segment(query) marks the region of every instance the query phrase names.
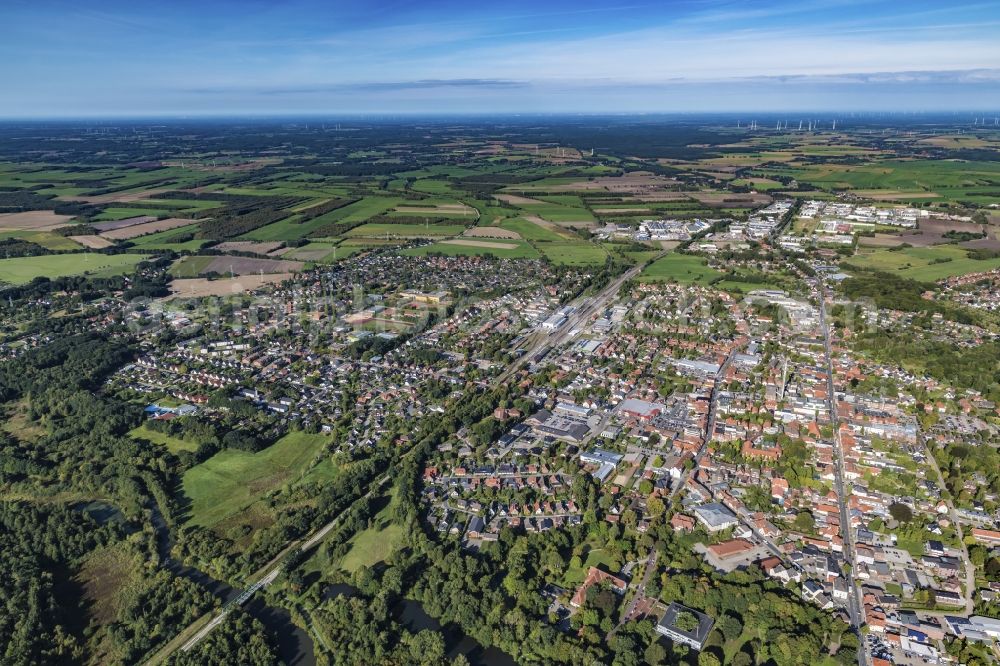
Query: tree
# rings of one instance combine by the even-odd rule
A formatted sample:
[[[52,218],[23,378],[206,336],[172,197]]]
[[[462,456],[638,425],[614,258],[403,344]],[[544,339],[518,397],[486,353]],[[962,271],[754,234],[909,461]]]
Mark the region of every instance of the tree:
[[[797,514],[793,522],[794,527],[799,531],[804,532],[811,532],[814,528],[815,524],[815,520],[811,512],[802,510]]]
[[[685,611],[680,611],[675,617],[673,624],[674,627],[681,631],[688,632],[693,632],[699,627],[699,619],[692,613]]]
[[[644,660],[651,666],[658,666],[666,660],[667,654],[665,649],[658,640],[649,645],[644,652]]]
[[[905,524],[911,522],[914,517],[913,511],[908,505],[900,503],[894,503],[889,506],[889,513],[898,523]]]
[[[698,657],[698,666],[721,666],[721,663],[719,659],[713,652],[707,651],[702,651]]]
[[[742,634],[743,628],[743,624],[736,616],[729,614],[724,614],[719,620],[717,625],[725,640],[730,641],[736,639]]]
[[[731,662],[731,666],[752,666],[754,662],[753,657],[745,652],[741,651],[734,656]]]

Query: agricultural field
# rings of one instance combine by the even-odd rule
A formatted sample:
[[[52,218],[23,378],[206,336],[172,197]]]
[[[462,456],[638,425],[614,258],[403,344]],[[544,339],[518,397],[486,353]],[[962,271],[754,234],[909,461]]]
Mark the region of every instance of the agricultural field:
[[[609,255],[601,245],[580,241],[573,242],[538,242],[535,246],[548,260],[557,265],[583,266],[604,265]]]
[[[149,216],[156,217],[164,215],[169,215],[172,211],[168,209],[130,208],[108,208],[93,219],[98,222],[114,221],[143,216]]]
[[[71,236],[65,238],[89,249],[104,249],[116,245],[113,241],[98,235],[84,235],[80,236]]]
[[[451,242],[443,241],[402,250],[401,254],[408,256],[424,256],[430,254],[439,254],[447,256],[483,256],[490,255],[500,258],[515,259],[526,258],[531,259],[539,257],[539,253],[529,244],[522,241],[476,241],[469,239],[462,242],[453,241]]]
[[[27,283],[39,276],[51,278],[73,275],[84,275],[96,277],[107,277],[129,273],[136,264],[147,259],[147,255],[133,254],[124,254],[108,255],[88,252],[81,253],[0,259],[0,282],[18,285]]]
[[[953,160],[880,160],[866,164],[839,164],[833,163],[810,165],[762,168],[756,171],[766,177],[782,176],[795,179],[825,190],[851,190],[861,196],[880,201],[896,201],[919,205],[942,203],[970,203],[987,205],[996,202],[1000,194],[1000,162],[982,162]]]
[[[177,218],[168,218],[155,221],[127,226],[126,227],[102,231],[100,235],[105,238],[112,240],[126,240],[138,237],[188,226],[190,225],[190,220]]]
[[[196,298],[212,296],[229,296],[253,291],[264,285],[281,283],[294,277],[292,273],[279,273],[277,274],[253,274],[230,278],[182,278],[173,279],[170,284],[170,298]]]
[[[538,217],[533,216],[526,219],[515,218],[504,220],[500,225],[503,229],[507,229],[518,233],[522,238],[533,241],[563,241],[580,237],[574,233]]]
[[[338,246],[332,243],[318,242],[311,242],[306,245],[290,249],[280,254],[282,259],[289,259],[309,262],[326,263],[334,261],[338,258],[345,258],[352,253],[348,247],[338,253]]]
[[[593,224],[596,220],[591,212],[585,208],[582,200],[579,196],[571,195],[555,195],[528,199],[520,196],[512,200],[508,199],[508,203],[515,205],[526,214],[538,216],[548,221],[558,223],[579,223],[583,225]]]
[[[655,282],[659,281],[676,282],[684,284],[706,284],[713,279],[723,275],[707,265],[707,261],[701,257],[686,254],[670,253],[652,263],[641,272],[638,279],[644,282]]]
[[[967,250],[953,245],[941,245],[930,247],[904,247],[893,249],[862,250],[848,260],[847,264],[869,269],[890,272],[918,281],[931,282],[949,277],[992,270],[1000,267],[1000,258],[980,260],[969,258]]]
[[[230,241],[214,245],[212,249],[222,252],[240,252],[253,253],[261,255],[267,255],[283,247],[283,243],[279,241],[264,242],[244,241]]]
[[[0,240],[12,239],[16,239],[34,243],[48,250],[55,251],[68,251],[77,250],[85,245],[72,237],[68,237],[49,231],[0,231]]]
[[[241,276],[245,275],[287,273],[301,271],[304,265],[302,261],[295,261],[235,256],[186,256],[180,258],[171,268],[172,275],[182,278],[192,278],[204,275],[213,274],[231,276]]]
[[[363,237],[394,238],[415,238],[444,237],[461,235],[465,230],[465,226],[448,224],[438,224],[434,225],[377,223],[359,225],[343,235],[348,238]]]
[[[51,211],[45,210],[41,211],[32,211],[13,213],[0,213],[0,231],[46,231],[66,226],[73,216],[57,214]]]
[[[201,248],[207,241],[200,239],[193,239],[193,235],[198,229],[197,225],[194,224],[148,235],[132,240],[132,247],[142,250],[157,250],[194,251]]]

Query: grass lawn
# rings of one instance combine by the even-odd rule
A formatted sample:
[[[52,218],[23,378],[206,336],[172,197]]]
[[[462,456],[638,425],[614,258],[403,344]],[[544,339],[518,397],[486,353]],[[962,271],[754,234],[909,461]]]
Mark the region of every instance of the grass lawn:
[[[777,284],[744,282],[731,280],[724,280],[712,285],[720,290],[733,293],[744,294],[756,290],[782,290],[785,288]]]
[[[0,259],[0,281],[17,285],[29,283],[34,278],[43,276],[51,278],[73,275],[85,275],[97,277],[107,277],[128,273],[139,262],[149,258],[145,255],[131,254],[107,255],[96,253],[75,253],[71,254]]]
[[[153,430],[144,424],[129,432],[129,436],[135,439],[145,440],[165,447],[172,453],[177,453],[181,451],[195,452],[198,448],[196,444],[170,435]]]
[[[340,562],[340,567],[347,571],[352,573],[364,566],[370,567],[385,560],[400,547],[403,539],[403,528],[398,524],[392,522],[389,513],[389,506],[387,502],[387,506],[373,518],[371,527],[355,534],[349,542],[350,549]]]
[[[891,251],[883,249],[870,251],[864,250],[849,259],[848,263],[862,267],[895,273],[904,277],[920,281],[929,282],[949,277],[991,270],[1000,267],[1000,258],[995,259],[977,260],[969,258],[965,249],[952,245],[941,245],[930,247],[912,247]]]
[[[578,266],[585,265],[603,265],[608,257],[608,253],[602,246],[584,241],[578,242],[539,242],[536,246],[553,264]]]
[[[34,442],[49,433],[42,424],[28,419],[28,404],[26,399],[16,402],[11,402],[6,405],[3,422],[0,428],[19,440],[27,442]]]
[[[582,562],[582,566],[578,568],[569,567],[563,577],[563,586],[572,588],[583,582],[587,572],[591,566],[602,568],[612,573],[611,568],[608,564],[611,560],[610,553],[601,548],[592,548],[588,553],[586,559]]]
[[[190,522],[209,527],[215,525],[252,504],[265,494],[297,479],[305,472],[306,468],[329,440],[327,436],[293,431],[265,450],[255,453],[227,449],[220,452],[186,472],[183,477],[183,490],[191,502]]]
[[[674,281],[686,284],[700,283],[705,284],[722,274],[707,265],[707,261],[699,256],[671,253],[651,264],[643,270],[639,277],[640,281],[648,282],[665,281]]]
[[[491,242],[518,245],[514,248],[482,247],[436,243],[403,250],[400,254],[407,256],[425,256],[432,253],[436,253],[448,256],[483,256],[490,255],[500,258],[516,259],[521,258],[535,259],[539,256],[536,250],[527,243],[510,240],[499,240],[481,239],[487,242]]]

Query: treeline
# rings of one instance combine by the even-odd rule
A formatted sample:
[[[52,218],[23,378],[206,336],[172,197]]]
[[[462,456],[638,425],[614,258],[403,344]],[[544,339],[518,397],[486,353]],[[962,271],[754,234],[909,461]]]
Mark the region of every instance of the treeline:
[[[262,623],[238,607],[231,611],[224,623],[217,627],[191,650],[187,652],[176,650],[166,662],[167,666],[229,666],[233,664],[244,666],[277,666],[282,663],[279,658],[278,653],[268,636]]]
[[[543,176],[527,176],[511,174],[496,173],[492,174],[476,174],[463,177],[455,180],[455,185],[468,192],[475,198],[490,200],[498,190],[508,186],[540,180]]]
[[[1000,356],[1000,343],[993,341],[984,342],[974,347],[959,347],[943,341],[915,338],[912,332],[893,332],[877,330],[856,337],[856,349],[878,361],[896,364],[913,370],[922,371],[938,380],[952,383],[960,387],[976,389],[993,400],[1000,399],[1000,368],[997,361]]]
[[[301,172],[325,176],[335,176],[352,177],[390,175],[401,172],[419,169],[421,164],[411,161],[400,162],[393,161],[391,162],[368,162],[333,164],[319,164],[301,165],[296,169]]]
[[[923,294],[936,288],[934,284],[923,283],[888,272],[868,271],[854,266],[842,265],[855,273],[852,277],[843,280],[840,285],[840,289],[845,296],[855,301],[869,299],[880,308],[910,312],[939,313],[947,318],[961,323],[972,324],[978,321],[977,315],[952,303],[939,299],[924,299]]]
[[[361,199],[354,197],[346,197],[344,198],[335,198],[329,201],[304,209],[298,213],[297,223],[303,223],[333,211],[357,202]]]
[[[39,277],[24,285],[7,287],[2,293],[16,305],[18,300],[43,298],[55,293],[63,292],[77,294],[83,302],[90,301],[106,295],[110,292],[121,291],[126,299],[142,297],[158,297],[167,295],[169,276],[164,273],[153,275],[137,275],[132,278],[124,276],[114,276],[106,278],[100,278],[81,276],[62,276],[55,278]],[[170,261],[167,257],[152,258],[148,266],[169,265]],[[9,308],[9,301],[4,299],[0,301],[0,312]],[[146,262],[141,262],[136,266],[141,269]]]
[[[35,243],[21,239],[15,238],[0,239],[0,258],[8,258],[34,256],[39,256],[49,253],[45,248]]]
[[[433,216],[433,209],[428,209],[428,216],[422,216],[411,213],[405,216],[376,215],[366,220],[364,224],[393,224],[422,225],[426,224],[435,225],[442,224],[457,225],[470,224],[473,220],[470,218],[449,217]]]
[[[202,238],[220,240],[244,234],[277,221],[288,217],[292,214],[286,209],[301,200],[295,197],[277,197],[269,200],[262,204],[244,205],[236,205],[216,214],[212,219],[201,221],[198,236]]]
[[[83,216],[100,213],[100,206],[79,201],[63,201],[50,196],[42,195],[30,189],[19,189],[15,190],[0,190],[0,213],[21,212],[35,210],[51,210],[57,214],[62,215]]]

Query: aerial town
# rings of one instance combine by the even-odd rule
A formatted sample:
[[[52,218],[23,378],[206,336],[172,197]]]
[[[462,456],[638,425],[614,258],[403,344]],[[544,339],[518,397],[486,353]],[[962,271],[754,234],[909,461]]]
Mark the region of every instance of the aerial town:
[[[474,665],[557,664],[635,666],[980,665],[1000,663],[1000,204],[1000,160],[974,159],[980,150],[1000,154],[1000,131],[951,116],[921,118],[901,130],[877,117],[820,130],[758,129],[734,118],[613,124],[610,120],[390,123],[175,123],[118,127],[0,125],[0,561],[10,574],[0,581],[0,664]],[[554,141],[552,126],[588,141]]]

